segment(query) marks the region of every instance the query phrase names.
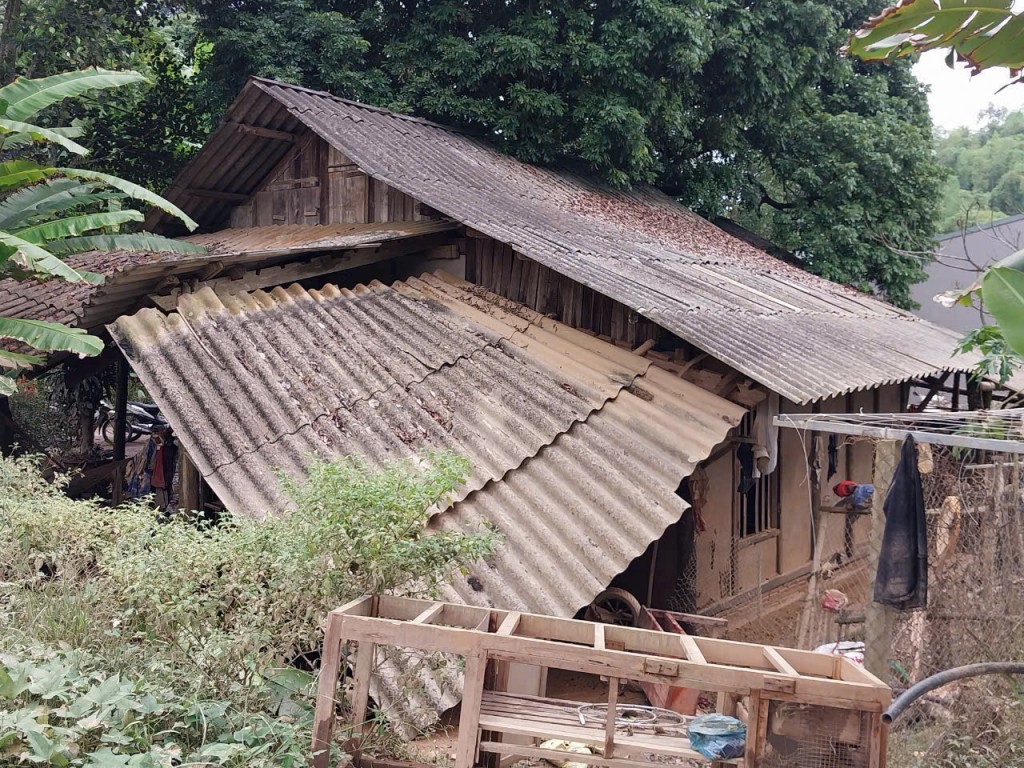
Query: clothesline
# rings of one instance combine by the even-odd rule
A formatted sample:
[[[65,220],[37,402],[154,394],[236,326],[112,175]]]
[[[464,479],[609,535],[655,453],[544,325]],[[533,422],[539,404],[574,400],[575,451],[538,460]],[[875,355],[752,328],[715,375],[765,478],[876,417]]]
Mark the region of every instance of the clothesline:
[[[774,421],[777,426],[818,432],[897,440],[901,440],[911,435],[919,442],[1024,455],[1024,407],[986,411],[966,411],[942,413],[901,413],[879,414],[850,413],[842,414],[779,414]]]

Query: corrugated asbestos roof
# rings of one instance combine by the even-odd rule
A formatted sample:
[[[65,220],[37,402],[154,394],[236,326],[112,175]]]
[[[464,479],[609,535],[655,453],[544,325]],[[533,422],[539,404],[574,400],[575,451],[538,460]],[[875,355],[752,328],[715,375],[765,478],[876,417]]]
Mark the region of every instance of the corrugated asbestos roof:
[[[285,225],[238,230],[232,229],[183,239],[207,247],[208,254],[186,254],[167,252],[92,252],[68,257],[67,262],[75,268],[103,274],[107,281],[101,285],[68,282],[56,279],[37,282],[30,281],[0,280],[0,317],[18,317],[63,323],[91,330],[99,329],[123,314],[134,312],[150,293],[168,277],[185,275],[202,269],[212,262],[221,262],[226,268],[240,263],[255,267],[286,261],[301,253],[366,248],[380,243],[443,231],[455,226],[452,222],[427,221],[380,224]]]
[[[460,133],[420,120],[269,80],[252,79],[229,110],[227,120],[169,190],[168,197],[208,226],[216,226],[228,214],[229,203],[189,194],[191,187],[249,194],[288,146],[237,129],[239,123],[296,133],[310,129],[351,158],[369,174],[457,220],[515,248],[519,252],[626,305],[791,400],[799,403],[954,369],[968,370],[976,360],[965,355],[952,360],[957,335],[860,293],[801,271],[730,235],[655,190],[616,191],[576,175],[522,164]]]
[[[432,517],[431,528],[475,530],[485,521],[504,539],[497,554],[448,586],[445,597],[457,601],[566,616],[574,615],[682,514],[686,507],[674,490],[743,417],[744,409],[652,365],[648,360],[451,277],[427,275],[388,287],[377,283],[347,291],[328,286],[316,292],[297,287],[220,298],[208,289],[180,298],[176,314],[147,309],[113,323],[111,332],[211,486],[234,512],[263,514],[283,509],[286,503],[272,481],[276,468],[299,474],[311,453],[323,456],[354,454],[375,461],[404,456],[428,447],[446,447],[470,458],[474,474],[449,507]],[[372,690],[385,710],[423,728],[458,701],[458,675],[440,680],[405,659],[384,667]],[[419,681],[412,692],[404,682],[412,674]]]

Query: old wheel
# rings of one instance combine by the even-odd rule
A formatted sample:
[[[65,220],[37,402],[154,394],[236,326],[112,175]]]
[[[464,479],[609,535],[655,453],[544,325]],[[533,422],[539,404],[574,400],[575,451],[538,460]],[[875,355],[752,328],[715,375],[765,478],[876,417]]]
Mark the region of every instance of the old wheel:
[[[592,604],[601,622],[623,626],[635,626],[641,612],[641,606],[638,600],[626,590],[618,588],[610,588],[600,593],[595,599]]]

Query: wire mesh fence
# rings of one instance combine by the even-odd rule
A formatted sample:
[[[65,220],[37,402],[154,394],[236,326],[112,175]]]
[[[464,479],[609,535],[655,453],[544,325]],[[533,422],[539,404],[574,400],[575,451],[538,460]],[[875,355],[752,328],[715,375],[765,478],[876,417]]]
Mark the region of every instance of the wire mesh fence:
[[[898,692],[935,672],[979,661],[1021,660],[1024,656],[1024,475],[1019,458],[986,451],[919,445],[918,464],[921,474],[927,518],[929,571],[927,608],[902,612],[881,608],[871,600],[884,522],[880,509],[885,488],[881,486],[875,510],[843,508],[822,482],[822,500],[814,535],[814,559],[806,576],[779,587],[766,580],[765,587],[738,595],[722,615],[730,620],[727,638],[839,652],[857,659],[879,659],[877,669]],[[925,698],[892,730],[889,765],[901,766],[1024,766],[1024,688],[1007,678],[986,678],[950,685]],[[833,766],[857,764],[855,753],[831,751],[816,741],[786,765]],[[891,477],[898,454],[894,449],[876,452],[876,461],[890,461],[889,466],[875,467],[876,477]]]

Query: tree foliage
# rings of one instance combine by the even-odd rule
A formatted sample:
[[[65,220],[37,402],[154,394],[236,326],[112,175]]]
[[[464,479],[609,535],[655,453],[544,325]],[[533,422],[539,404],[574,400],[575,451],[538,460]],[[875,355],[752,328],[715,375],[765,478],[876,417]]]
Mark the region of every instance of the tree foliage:
[[[192,17],[174,0],[8,0],[0,38],[0,83],[10,81],[16,73],[35,78],[88,68],[140,71],[147,79],[135,88],[89,93],[86,98],[56,106],[52,119],[86,126],[92,138],[90,155],[84,162],[89,168],[130,177],[152,188],[163,189],[198,146],[209,127],[194,103],[190,64],[193,57]]]
[[[938,162],[952,172],[945,189],[939,232],[952,232],[977,224],[987,224],[997,219],[1024,212],[1024,113],[1000,111],[991,114],[989,122],[979,130],[960,128],[937,138],[936,147]]]
[[[613,184],[653,183],[706,215],[730,215],[803,257],[808,268],[836,280],[877,288],[899,304],[909,303],[907,286],[921,275],[916,259],[891,250],[920,250],[928,246],[942,177],[930,155],[931,139],[925,97],[905,64],[871,69],[836,54],[851,28],[879,5],[865,0],[774,0],[754,4],[730,0],[631,0],[596,4],[569,0],[486,2],[479,0],[361,1],[354,0],[204,0],[197,4],[199,34],[210,53],[201,70],[201,104],[212,113],[221,111],[250,73],[275,77],[452,124],[479,134],[522,159],[542,163],[578,161]]]

